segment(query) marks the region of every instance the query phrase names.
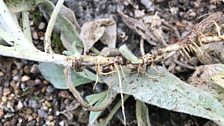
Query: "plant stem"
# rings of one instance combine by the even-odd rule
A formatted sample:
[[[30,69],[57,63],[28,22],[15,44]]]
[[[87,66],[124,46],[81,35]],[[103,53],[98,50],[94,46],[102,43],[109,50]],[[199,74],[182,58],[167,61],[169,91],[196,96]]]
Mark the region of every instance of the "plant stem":
[[[31,43],[32,43],[32,39],[30,26],[29,19],[29,12],[28,11],[24,11],[23,13],[22,11],[22,15],[23,27],[23,31],[25,35],[30,42]]]
[[[15,44],[21,47],[32,49],[35,49],[34,45],[32,44],[34,43],[29,42],[29,41],[25,36],[23,33],[23,32],[18,24],[14,20],[12,13],[11,13],[5,4],[3,0],[0,0],[0,20],[1,18],[0,23],[0,25],[4,26],[2,30],[8,32],[16,39],[19,39],[16,41],[14,41]]]
[[[0,45],[0,54],[4,56],[11,57],[19,58],[24,59],[40,62],[48,62],[65,66],[71,67],[72,65],[72,58],[64,56],[65,55],[55,54],[51,54],[39,51],[39,50],[28,49],[15,47],[8,47]]]
[[[51,17],[48,23],[48,26],[46,30],[45,37],[45,47],[44,45],[45,52],[53,53],[53,51],[51,45],[51,36],[53,28],[55,24],[56,19],[61,7],[63,4],[64,0],[58,0],[58,1],[55,8],[52,13]]]

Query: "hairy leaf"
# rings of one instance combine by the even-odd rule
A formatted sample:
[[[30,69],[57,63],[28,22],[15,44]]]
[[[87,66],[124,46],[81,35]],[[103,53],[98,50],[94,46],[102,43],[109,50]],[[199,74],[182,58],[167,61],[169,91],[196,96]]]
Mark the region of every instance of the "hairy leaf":
[[[73,25],[72,21],[69,20],[70,18],[68,20],[67,16],[64,16],[65,10],[61,10],[56,20],[55,27],[54,25],[55,30],[61,33],[61,36],[63,44],[67,50],[74,52],[76,52],[76,45],[77,46],[82,48],[83,46],[82,42],[81,41],[78,36],[78,34],[76,30],[77,28]],[[7,0],[6,3],[8,7],[13,13],[17,13],[22,11],[26,11],[30,10],[36,6],[39,6],[41,11],[47,20],[49,18],[55,7],[53,3],[47,0]],[[75,47],[71,45],[74,43],[75,43]],[[66,9],[65,8],[64,5],[62,8]],[[72,48],[73,47],[75,48]]]
[[[68,88],[65,81],[64,74],[63,69],[64,71],[64,67],[59,65],[48,63],[41,63],[38,67],[40,71],[45,78],[46,79],[51,82],[54,86],[55,87],[59,89],[66,89]],[[95,80],[95,74],[92,73],[87,70],[82,71],[84,72],[73,72],[72,74],[72,78],[74,86],[77,86],[91,82]],[[100,79],[99,81],[101,81]]]
[[[107,93],[105,90],[104,92],[97,94],[93,94],[86,97],[86,98],[90,105],[91,103],[91,105],[96,104],[93,106],[97,106],[104,105],[107,100]],[[89,125],[93,125],[94,123],[100,115],[102,112],[102,111],[97,112],[93,112],[91,111],[89,115]]]
[[[75,27],[65,16],[61,15],[61,11],[57,18],[54,26],[55,30],[61,33],[62,40],[63,44],[67,50],[74,52],[78,51],[75,49],[77,48],[71,48],[73,47],[72,44],[75,43],[75,45],[82,48],[83,46],[83,45],[78,36],[78,34]],[[46,19],[50,19],[49,18],[55,7],[54,4],[49,1],[45,1],[43,2],[39,2],[38,4],[39,6],[41,11]]]
[[[148,109],[144,102],[142,102],[138,100],[136,102],[136,117],[138,125],[139,126],[151,126],[150,122],[149,117]]]
[[[212,120],[218,124],[224,125],[224,108],[222,104],[214,97],[209,93],[198,88],[196,88],[182,81],[162,67],[158,67],[154,68],[150,68],[145,74],[149,75],[137,74],[128,72],[125,70],[126,79],[122,78],[122,82],[123,92],[125,94],[133,95],[137,99],[143,102],[157,106],[169,110],[185,113],[205,118]],[[113,78],[112,88],[118,92],[120,92],[118,79],[116,74],[112,77],[105,77],[105,82],[107,82]],[[153,76],[154,80],[153,78],[149,76]],[[157,76],[159,78],[154,78]]]
[[[84,23],[81,29],[80,35],[80,39],[83,41],[85,50],[87,53],[91,47],[92,48],[95,43],[100,39],[101,39],[102,43],[106,44],[107,46],[111,48],[115,48],[116,42],[116,24],[114,20],[110,19],[98,19],[98,20],[90,22]]]
[[[35,1],[38,1],[36,0],[6,0],[5,2],[7,6],[10,10],[11,12],[16,13],[23,11],[27,11],[31,9],[35,6]]]

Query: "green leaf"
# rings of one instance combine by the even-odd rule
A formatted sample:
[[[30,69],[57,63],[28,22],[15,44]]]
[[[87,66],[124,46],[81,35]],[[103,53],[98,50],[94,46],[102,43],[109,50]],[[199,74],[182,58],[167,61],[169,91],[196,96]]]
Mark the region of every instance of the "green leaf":
[[[66,89],[68,88],[65,81],[64,74],[63,69],[64,71],[64,67],[59,65],[48,63],[40,63],[38,67],[43,76],[54,85],[55,88],[62,89]],[[72,78],[74,86],[78,86],[80,85],[89,83],[95,80],[95,74],[92,73],[87,70],[82,71],[84,72],[73,72],[72,74]]]
[[[104,97],[108,94],[107,93],[105,90],[104,92],[102,92],[98,94],[92,94],[86,97],[86,99],[90,105],[92,105],[99,101],[100,100],[104,98],[106,98]]]
[[[76,48],[77,46],[81,48],[83,48],[83,44],[79,38],[76,29],[79,29],[71,22],[75,22],[74,21],[70,21],[67,17],[62,15],[65,12],[61,11],[56,20],[54,28],[55,28],[55,30],[63,34],[63,38],[66,38],[66,45],[63,43],[66,49],[73,52],[77,52]],[[33,8],[38,5],[41,9],[40,9],[45,17],[45,18],[49,18],[55,7],[53,3],[47,0],[7,0],[6,3],[11,12],[16,13],[23,11],[27,11],[32,9]],[[74,42],[76,46],[74,48],[72,45]]]
[[[64,16],[60,14],[59,14],[56,20],[54,28],[55,28],[55,30],[63,34],[64,37],[62,38],[66,38],[66,42],[70,42],[65,44],[68,44],[66,45],[63,43],[65,47],[66,48],[70,51],[75,52],[77,52],[76,48],[71,48],[74,42],[77,48],[77,46],[83,48],[83,44],[80,39],[79,40],[78,34],[75,27],[69,19],[68,19]],[[50,17],[50,16],[53,11],[55,7],[53,3],[49,1],[44,0],[44,2],[39,2],[38,5],[42,9],[40,9],[43,13],[45,17],[45,18]]]
[[[120,98],[119,102],[117,102],[110,112],[104,120],[96,124],[96,126],[108,126],[108,124],[110,121],[114,116],[118,110],[121,106],[122,101],[121,100]],[[129,98],[129,95],[124,95],[124,100],[123,98],[124,102]]]
[[[122,45],[119,49],[120,53],[128,60],[132,62],[133,64],[137,63],[140,63],[139,59],[128,49],[126,45]]]
[[[126,79],[123,78],[122,81],[123,93],[128,94],[133,96],[137,99],[143,102],[157,106],[169,110],[185,113],[205,118],[212,120],[218,124],[224,125],[224,109],[223,105],[219,101],[219,100],[214,97],[209,93],[200,89],[190,85],[182,81],[162,67],[152,67],[145,73],[149,75],[147,76],[142,74],[139,75],[125,71]],[[113,75],[116,77],[104,77],[105,82],[109,82],[109,80],[113,79],[112,87],[115,91],[120,92],[118,79],[116,74]],[[159,78],[153,79],[148,76],[157,76]]]
[[[5,2],[7,6],[10,10],[11,12],[16,13],[23,11],[27,11],[31,9],[35,6],[35,0],[6,0]]]
[[[150,122],[149,117],[148,109],[144,102],[142,102],[138,100],[136,102],[136,117],[138,126],[151,126]]]
[[[104,91],[104,92],[97,94],[93,94],[86,97],[86,98],[90,105],[91,103],[91,105],[96,104],[93,106],[99,106],[104,105],[107,100],[107,91]],[[89,125],[93,125],[94,123],[100,115],[102,112],[103,111],[95,112],[91,111],[89,115]]]

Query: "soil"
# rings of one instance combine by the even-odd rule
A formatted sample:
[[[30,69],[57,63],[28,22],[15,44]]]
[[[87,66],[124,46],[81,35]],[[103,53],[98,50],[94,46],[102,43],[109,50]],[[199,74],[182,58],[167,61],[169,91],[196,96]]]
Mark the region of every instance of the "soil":
[[[12,126],[16,125],[20,126],[29,125],[27,126],[44,125],[55,125],[66,126],[70,125],[81,126],[88,125],[88,116],[89,112],[83,109],[68,90],[60,90],[56,89],[47,81],[42,77],[37,67],[38,63],[19,59],[4,57],[0,56],[0,106],[0,126]],[[81,26],[86,22],[102,18],[113,18],[117,23],[117,47],[126,44],[131,51],[137,56],[141,55],[139,44],[141,37],[133,30],[126,25],[116,11],[119,10],[130,16],[134,17],[135,9],[144,10],[144,13],[151,15],[158,14],[164,21],[177,28],[181,36],[187,33],[193,26],[196,23],[209,13],[213,13],[222,10],[224,3],[217,0],[166,0],[103,0],[66,0],[64,4],[68,7],[73,10],[77,18],[78,22]],[[178,113],[159,108],[148,104],[152,126],[206,126],[214,126],[216,125],[208,120],[182,113]],[[46,20],[42,17],[42,18],[32,25],[33,37],[34,43],[39,49],[43,49],[43,33],[46,27],[42,28],[38,27],[42,23],[46,24]],[[135,117],[135,102],[134,98],[129,98],[126,102],[126,112],[128,125],[133,126],[137,125]],[[109,125],[122,125],[122,114],[120,109]],[[92,86],[82,86],[77,89],[85,95],[91,93]],[[176,41],[177,36],[167,30],[165,36],[173,36],[166,39]],[[154,47],[145,41],[145,52],[148,52]],[[61,112],[72,109],[73,110],[65,114],[61,114]],[[96,43],[95,48],[102,48],[103,45],[97,44]],[[73,109],[68,106],[77,106],[77,108]],[[123,35],[128,36],[124,41]],[[104,115],[111,110],[107,109]],[[186,78],[182,73],[181,77]],[[101,120],[106,116],[101,116]],[[53,0],[54,3],[57,0]]]

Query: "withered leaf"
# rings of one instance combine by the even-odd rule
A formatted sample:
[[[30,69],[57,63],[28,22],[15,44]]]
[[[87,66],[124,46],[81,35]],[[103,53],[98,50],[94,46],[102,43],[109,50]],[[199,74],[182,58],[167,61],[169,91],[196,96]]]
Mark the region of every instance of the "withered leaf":
[[[130,28],[134,30],[144,39],[152,45],[158,45],[154,42],[156,41],[157,41],[157,40],[151,32],[150,34],[150,32],[143,22],[142,20],[138,20],[130,17],[124,14],[123,12],[119,11],[118,10],[118,14],[122,17],[122,19],[126,25]]]
[[[106,44],[109,46],[107,47],[115,48],[116,40],[116,24],[114,20],[112,19],[100,19],[90,22],[84,23],[81,29],[80,38],[83,42],[84,46],[84,51],[87,52],[88,52],[90,48],[92,48],[95,43],[99,40],[101,39],[102,43]]]

